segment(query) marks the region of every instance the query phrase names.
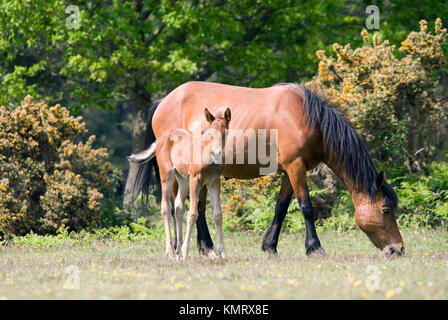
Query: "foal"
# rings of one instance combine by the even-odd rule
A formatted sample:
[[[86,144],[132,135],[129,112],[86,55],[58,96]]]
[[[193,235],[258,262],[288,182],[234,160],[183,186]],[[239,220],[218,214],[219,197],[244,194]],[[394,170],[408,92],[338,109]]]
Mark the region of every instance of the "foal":
[[[166,239],[166,252],[168,256],[173,257],[174,253],[171,237],[169,218],[171,210],[170,193],[175,179],[177,180],[179,187],[175,202],[175,222],[177,238],[177,253],[183,260],[187,257],[192,228],[198,216],[198,209],[199,191],[205,184],[210,193],[210,199],[213,210],[213,214],[217,230],[217,250],[221,257],[225,258],[222,230],[222,215],[220,199],[220,177],[222,166],[223,149],[225,142],[225,133],[229,126],[231,115],[229,107],[224,111],[218,110],[213,116],[206,107],[204,113],[209,126],[198,136],[193,135],[190,131],[183,129],[174,129],[160,139],[158,139],[155,152],[161,175],[162,192],[161,212],[165,227]],[[190,209],[187,216],[187,226],[184,244],[182,237],[182,221],[185,208],[185,201],[189,193],[190,197]]]

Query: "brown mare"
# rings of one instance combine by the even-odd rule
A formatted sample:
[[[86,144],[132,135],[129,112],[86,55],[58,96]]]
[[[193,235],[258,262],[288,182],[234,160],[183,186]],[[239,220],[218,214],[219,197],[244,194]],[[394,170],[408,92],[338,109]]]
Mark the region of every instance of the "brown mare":
[[[151,160],[155,155],[161,176],[166,177],[162,181],[161,215],[164,222],[166,238],[166,254],[170,257],[174,257],[174,249],[171,237],[169,218],[171,211],[171,204],[170,197],[172,188],[175,181],[179,184],[174,207],[175,211],[174,218],[175,222],[177,251],[178,257],[185,259],[188,253],[192,228],[198,216],[198,200],[200,189],[205,185],[209,191],[217,233],[218,252],[223,259],[225,256],[222,229],[222,213],[220,199],[220,179],[223,148],[225,144],[225,132],[229,127],[231,116],[230,109],[220,110],[214,115],[204,108],[205,118],[209,125],[200,135],[196,136],[191,132],[184,129],[175,129],[163,135],[157,139],[156,146],[137,154],[129,156],[129,160],[139,163]],[[190,194],[190,208],[187,218],[187,230],[184,244],[182,237],[182,221],[185,208],[185,200]],[[194,144],[198,141],[199,158],[194,159]]]
[[[252,130],[265,129],[278,131],[278,171],[283,173],[281,189],[278,195],[274,218],[263,240],[262,249],[273,254],[277,253],[277,244],[281,227],[293,194],[297,199],[306,224],[306,234],[305,243],[306,253],[324,254],[314,226],[314,216],[307,185],[306,172],[312,169],[322,162],[329,166],[342,181],[350,193],[355,207],[356,222],[375,245],[387,255],[404,253],[403,241],[396,223],[397,196],[391,187],[386,182],[384,172],[378,173],[372,160],[364,144],[350,123],[336,110],[330,107],[325,99],[316,95],[303,85],[289,84],[276,85],[272,87],[255,89],[205,82],[188,82],[178,87],[151,108],[148,124],[148,147],[167,132],[181,127],[193,132],[207,127],[207,123],[203,116],[204,107],[207,106],[211,112],[216,112],[223,104],[232,110],[232,121],[228,129]],[[237,153],[233,152],[234,163],[223,165],[222,174],[229,178],[250,179],[260,176],[260,170],[263,166],[258,159],[256,163],[236,164]],[[204,187],[199,195],[198,242],[201,251],[210,252],[213,247],[205,220],[205,208],[206,190]],[[134,182],[134,192],[148,191],[150,169],[156,164],[148,160],[139,167],[139,174]],[[247,152],[250,138],[245,137],[244,142],[245,159],[249,159]],[[161,171],[160,178],[163,183],[167,178]]]

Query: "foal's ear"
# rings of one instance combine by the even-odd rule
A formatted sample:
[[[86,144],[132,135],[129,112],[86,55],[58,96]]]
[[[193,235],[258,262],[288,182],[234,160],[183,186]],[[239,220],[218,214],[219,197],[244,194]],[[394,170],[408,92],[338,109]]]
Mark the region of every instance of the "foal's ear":
[[[211,114],[207,108],[206,107],[204,111],[207,122],[212,123],[215,119],[215,117]]]
[[[231,112],[229,108],[227,108],[225,112],[225,120],[228,122],[230,122],[231,118]]]
[[[386,180],[386,175],[385,171],[381,171],[377,176],[376,178],[375,185],[376,190],[380,190],[380,189],[385,182]]]

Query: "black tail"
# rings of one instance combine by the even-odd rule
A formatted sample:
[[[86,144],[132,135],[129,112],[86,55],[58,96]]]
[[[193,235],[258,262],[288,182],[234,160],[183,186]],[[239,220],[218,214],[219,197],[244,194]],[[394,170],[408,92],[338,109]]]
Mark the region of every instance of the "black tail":
[[[157,198],[160,198],[160,177],[156,159],[155,157],[147,162],[138,165],[138,169],[135,180],[133,184],[132,191],[133,197],[137,197],[142,192],[144,201],[147,202],[150,191],[151,182],[156,184],[155,190]],[[160,100],[153,102],[148,112],[147,130],[146,131],[145,144],[146,148],[156,141],[156,138],[152,126],[152,121],[154,113],[161,101],[162,100]],[[153,176],[156,179],[153,182]],[[153,167],[154,169],[154,175],[153,172]]]

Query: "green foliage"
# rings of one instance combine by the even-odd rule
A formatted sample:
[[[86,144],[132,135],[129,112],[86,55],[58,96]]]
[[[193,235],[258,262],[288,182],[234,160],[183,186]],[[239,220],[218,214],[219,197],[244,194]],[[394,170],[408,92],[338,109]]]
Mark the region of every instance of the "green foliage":
[[[13,235],[10,243],[27,246],[36,247],[42,247],[51,248],[57,246],[91,245],[94,242],[104,242],[112,240],[114,241],[127,243],[130,242],[137,242],[152,239],[160,239],[164,232],[163,228],[152,228],[150,229],[144,226],[145,221],[139,220],[141,221],[132,223],[132,227],[124,226],[118,226],[106,228],[92,229],[88,231],[74,232],[69,232],[68,228],[60,230],[54,235],[41,235],[37,234],[32,231],[23,236]]]
[[[430,163],[427,167],[428,175],[416,176],[407,175],[396,180],[401,181],[398,191],[400,202],[400,207],[401,215],[399,218],[400,224],[418,226],[448,226],[448,155],[446,155],[443,161]]]
[[[95,137],[91,136],[84,142],[79,140],[86,136],[85,124],[78,118],[70,116],[68,110],[58,105],[51,107],[42,102],[34,102],[29,95],[21,105],[10,110],[4,106],[0,107],[0,234],[7,237],[13,234],[23,234],[32,231],[40,233],[51,233],[68,228],[78,231],[85,227],[99,223],[103,209],[112,207],[110,198],[105,202],[104,196],[114,192],[120,175],[116,170],[111,170],[110,163],[105,161],[107,157],[107,150],[91,148]]]
[[[16,102],[24,98],[27,92],[61,101],[73,107],[78,106],[114,107],[117,102],[131,99],[133,103],[146,102],[153,96],[164,94],[185,81],[197,79],[204,80],[212,76],[220,82],[253,86],[265,86],[281,81],[296,81],[298,70],[304,77],[311,77],[315,72],[317,59],[314,54],[315,48],[327,47],[331,41],[349,41],[355,39],[358,25],[363,23],[364,15],[358,16],[355,8],[347,6],[343,0],[302,2],[298,0],[286,1],[266,1],[256,2],[252,0],[212,1],[126,1],[80,1],[76,3],[80,12],[80,29],[69,29],[66,25],[66,7],[75,3],[63,0],[29,1],[7,0],[0,3],[0,51],[5,53],[6,59],[0,60],[0,103]],[[345,28],[343,33],[337,29],[342,24]],[[136,110],[147,106],[133,105]]]

